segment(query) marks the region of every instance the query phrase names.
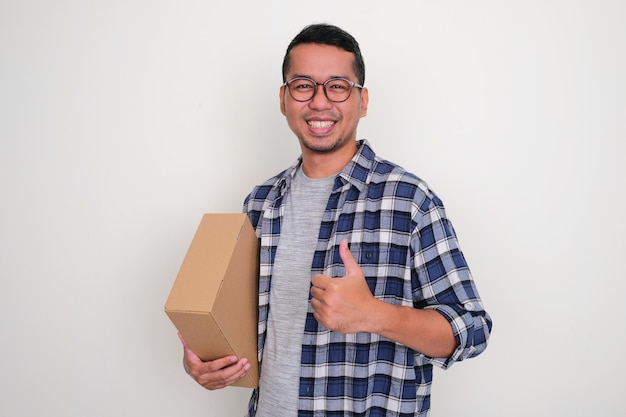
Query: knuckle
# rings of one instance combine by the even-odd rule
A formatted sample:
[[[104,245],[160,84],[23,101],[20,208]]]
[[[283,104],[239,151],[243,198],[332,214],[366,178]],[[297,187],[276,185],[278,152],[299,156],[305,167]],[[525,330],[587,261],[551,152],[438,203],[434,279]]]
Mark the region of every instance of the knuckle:
[[[191,368],[188,373],[194,378],[194,379],[199,380],[201,379],[202,375],[197,369]]]

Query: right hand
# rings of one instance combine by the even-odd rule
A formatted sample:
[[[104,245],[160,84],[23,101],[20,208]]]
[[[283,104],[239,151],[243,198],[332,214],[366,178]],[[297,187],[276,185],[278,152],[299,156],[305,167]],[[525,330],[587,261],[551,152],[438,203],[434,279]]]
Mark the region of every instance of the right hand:
[[[195,354],[191,350],[180,333],[178,335],[183,345],[184,349],[183,365],[186,372],[200,385],[209,390],[214,390],[223,388],[232,384],[244,376],[250,365],[247,359],[243,358],[239,360],[236,356],[228,356],[211,361],[204,362]]]

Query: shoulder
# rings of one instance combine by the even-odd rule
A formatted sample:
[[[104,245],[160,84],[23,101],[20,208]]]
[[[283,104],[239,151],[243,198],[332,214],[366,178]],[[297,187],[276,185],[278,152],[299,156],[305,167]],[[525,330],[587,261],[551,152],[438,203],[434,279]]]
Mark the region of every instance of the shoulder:
[[[436,206],[443,206],[439,197],[426,181],[414,173],[409,171],[395,163],[380,157],[376,156],[373,161],[370,180],[368,183],[368,194],[377,194],[379,198],[392,198],[396,200],[411,202],[419,211],[426,212]]]
[[[249,215],[252,225],[256,228],[260,218],[265,210],[272,205],[272,203],[280,197],[289,183],[293,171],[293,167],[291,167],[255,186],[252,190],[246,197],[243,204],[243,211]]]
[[[255,186],[245,199],[246,202],[254,200],[264,200],[271,194],[272,190],[276,189],[280,184],[284,177],[285,171],[284,171],[274,176]]]
[[[367,140],[361,140],[358,144],[358,153],[344,172],[344,178],[362,191],[366,189],[367,199],[393,199],[399,201],[411,201],[419,207],[424,209],[428,206],[442,204],[436,194],[424,180],[412,172],[407,170],[396,163],[382,157],[374,152],[373,148]]]

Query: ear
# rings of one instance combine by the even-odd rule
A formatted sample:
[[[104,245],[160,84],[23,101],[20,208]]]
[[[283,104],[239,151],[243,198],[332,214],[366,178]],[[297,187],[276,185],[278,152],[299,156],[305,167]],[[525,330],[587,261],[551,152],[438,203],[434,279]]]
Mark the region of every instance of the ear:
[[[280,105],[280,110],[282,114],[286,116],[285,105],[285,95],[286,91],[285,88],[286,88],[284,84],[280,87],[279,95]]]
[[[364,86],[361,90],[361,112],[360,117],[364,117],[367,115],[367,111],[369,99],[368,89]]]

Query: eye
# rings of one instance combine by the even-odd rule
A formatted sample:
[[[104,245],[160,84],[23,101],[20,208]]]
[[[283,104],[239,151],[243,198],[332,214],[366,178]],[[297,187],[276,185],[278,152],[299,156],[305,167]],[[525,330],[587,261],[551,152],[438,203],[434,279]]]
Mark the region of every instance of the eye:
[[[313,89],[314,87],[313,83],[309,81],[305,80],[296,80],[291,83],[292,88],[296,90],[302,90]]]
[[[338,79],[336,80],[331,80],[327,85],[327,89],[332,90],[342,91],[347,90],[350,88],[350,84],[345,80]]]

